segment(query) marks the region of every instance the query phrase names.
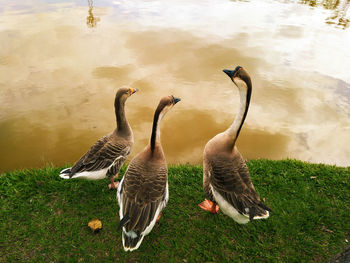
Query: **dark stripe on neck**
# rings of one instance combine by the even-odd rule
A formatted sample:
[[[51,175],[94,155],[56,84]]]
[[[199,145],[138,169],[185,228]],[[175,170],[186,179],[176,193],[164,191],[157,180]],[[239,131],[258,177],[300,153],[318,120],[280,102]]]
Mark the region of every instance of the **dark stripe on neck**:
[[[252,88],[250,79],[244,79],[244,80],[247,85],[246,103],[245,109],[241,123],[238,129],[235,137],[235,141],[236,141],[238,137],[245,120],[248,110],[250,102],[251,95],[252,91]]]
[[[154,114],[153,124],[152,131],[151,139],[150,144],[151,144],[151,148],[152,154],[155,148],[156,139],[157,135],[157,128],[159,117],[163,107],[159,107],[161,106],[159,105],[156,110]]]

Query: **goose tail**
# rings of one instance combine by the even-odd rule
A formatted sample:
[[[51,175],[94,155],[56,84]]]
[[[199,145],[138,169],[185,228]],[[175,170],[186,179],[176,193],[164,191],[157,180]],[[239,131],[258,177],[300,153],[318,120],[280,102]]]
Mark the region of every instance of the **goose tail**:
[[[64,179],[70,179],[70,176],[71,168],[65,168],[67,169],[63,169],[60,173],[59,176]]]
[[[131,230],[128,232],[126,232],[126,230],[124,226],[125,225],[130,221],[130,216],[129,218],[128,212],[121,220],[117,229],[118,230],[122,228],[122,241],[123,247],[125,251],[133,251],[139,248],[143,240],[144,235],[139,233],[136,231]]]
[[[135,250],[138,249],[142,242],[144,237],[144,235],[138,233],[131,230],[132,231],[127,232],[126,233],[125,228],[123,228],[122,235],[122,240],[123,246],[125,251],[130,251],[130,252]]]
[[[269,216],[269,212],[272,212],[272,210],[268,207],[262,203],[260,202],[258,205],[249,209],[249,217],[250,221],[257,219],[267,219]]]

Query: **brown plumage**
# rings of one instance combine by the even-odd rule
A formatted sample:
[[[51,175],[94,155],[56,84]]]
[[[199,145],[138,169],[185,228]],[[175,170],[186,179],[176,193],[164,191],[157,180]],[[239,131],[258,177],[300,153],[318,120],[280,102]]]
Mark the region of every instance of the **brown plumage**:
[[[123,178],[118,187],[117,193],[117,197],[120,208],[120,223],[119,228],[122,228],[122,238],[123,246],[125,251],[133,251],[139,247],[145,235],[151,232],[162,209],[166,206],[168,199],[168,173],[166,161],[160,140],[160,122],[165,113],[177,103],[180,99],[169,96],[161,99],[159,104],[155,112],[154,117],[151,137],[150,142],[143,151],[133,158]]]
[[[207,143],[204,150],[203,163],[203,185],[205,193],[211,202],[206,201],[200,204],[203,209],[214,212],[219,208],[215,208],[215,203],[217,203],[223,212],[231,217],[239,223],[246,223],[254,219],[268,218],[270,209],[262,203],[252,183],[248,169],[244,161],[235,144],[247,114],[249,106],[252,87],[250,78],[248,74],[242,67],[238,66],[234,71],[223,70],[232,80],[239,90],[241,102],[239,111],[232,125],[225,131],[217,135]]]
[[[107,135],[99,139],[71,168],[67,168],[61,171],[60,176],[65,179],[77,178],[92,179],[101,179],[109,176],[113,182],[113,176],[118,173],[123,163],[128,156],[134,143],[133,134],[129,124],[126,118],[124,109],[127,98],[137,91],[137,89],[129,88],[120,88],[116,94],[114,103],[117,126],[115,130]]]

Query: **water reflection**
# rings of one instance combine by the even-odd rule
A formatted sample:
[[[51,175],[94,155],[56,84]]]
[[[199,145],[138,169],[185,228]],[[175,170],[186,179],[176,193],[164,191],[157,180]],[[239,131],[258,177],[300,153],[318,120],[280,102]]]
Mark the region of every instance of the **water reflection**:
[[[347,12],[349,8],[350,4],[350,0],[323,0],[319,1],[315,0],[302,0],[301,3],[304,4],[308,4],[308,5],[313,7],[320,6],[324,7],[326,9],[333,10],[333,14],[325,19],[327,24],[331,24],[341,28],[345,29],[349,27],[350,20],[347,16]]]
[[[89,16],[88,14],[86,21],[87,26],[91,28],[96,27],[98,21],[99,23],[100,19],[99,17],[95,17],[93,14],[93,0],[88,0],[89,9],[88,12]]]
[[[349,8],[350,4],[350,1],[346,0],[342,0],[338,2],[339,4],[338,6],[331,16],[327,18],[326,23],[331,24],[333,24],[343,28],[344,29],[348,27],[349,27],[350,21],[350,20],[347,16],[347,12]]]
[[[306,4],[313,7],[320,6],[324,7],[326,9],[336,9],[336,8],[342,0],[338,1],[340,0],[303,0],[299,1],[303,4]],[[347,0],[345,0],[346,3]]]

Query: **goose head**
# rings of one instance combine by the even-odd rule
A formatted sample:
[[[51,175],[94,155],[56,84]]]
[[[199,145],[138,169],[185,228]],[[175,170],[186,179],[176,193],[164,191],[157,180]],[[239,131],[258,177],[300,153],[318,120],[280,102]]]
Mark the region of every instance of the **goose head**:
[[[133,94],[137,92],[139,90],[135,88],[122,87],[124,88],[119,88],[116,94],[116,99],[124,101]]]
[[[182,99],[170,95],[162,98],[161,99],[155,111],[153,123],[153,132],[156,132],[157,126],[159,129],[159,125],[158,124],[162,119],[167,112],[177,103]]]
[[[177,103],[182,99],[178,98],[177,98],[171,95],[169,96],[163,97],[159,102],[158,106],[156,110],[156,115],[160,116],[159,117],[159,120],[161,120],[166,113]]]
[[[247,111],[249,106],[252,90],[252,86],[251,79],[248,73],[241,66],[237,66],[234,70],[230,70],[224,69],[223,72],[227,74],[235,85],[236,85],[239,90],[240,93],[245,97],[246,105],[245,104],[246,108]]]
[[[237,66],[234,70],[230,70],[224,69],[223,72],[227,74],[236,86],[240,89],[248,90],[251,89],[251,80],[249,75],[241,66]]]
[[[181,99],[171,95],[169,96],[163,97],[160,101],[156,110],[156,111],[159,115],[159,119],[163,119],[162,118],[174,105],[180,101],[181,101]]]

